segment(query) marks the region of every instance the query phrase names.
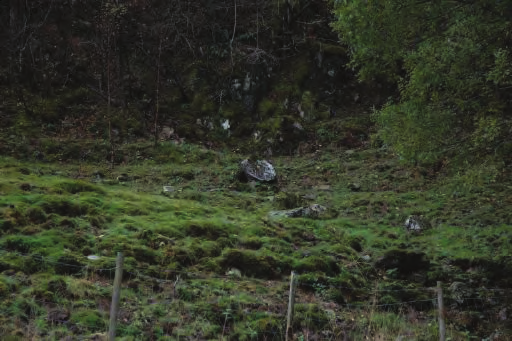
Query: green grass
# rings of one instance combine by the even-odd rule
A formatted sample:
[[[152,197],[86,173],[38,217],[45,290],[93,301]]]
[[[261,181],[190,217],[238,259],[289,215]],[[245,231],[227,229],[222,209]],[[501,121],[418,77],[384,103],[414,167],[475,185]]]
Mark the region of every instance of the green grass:
[[[504,177],[501,182],[457,189],[449,175],[432,176],[404,166],[385,149],[363,149],[350,153],[333,147],[320,155],[273,158],[280,177],[278,184],[258,184],[252,187],[236,181],[237,162],[244,156],[210,151],[190,145],[180,147],[164,143],[154,150],[142,145],[126,145],[124,154],[146,153],[145,158],[110,169],[98,162],[56,164],[26,162],[5,157],[0,159],[0,309],[1,328],[0,335],[7,337],[27,336],[56,338],[68,335],[88,336],[106,332],[113,268],[117,251],[126,254],[119,335],[127,340],[191,338],[245,340],[283,338],[289,272],[299,272],[299,291],[294,329],[299,340],[317,337],[336,340],[348,333],[357,339],[367,333],[385,340],[404,336],[413,339],[434,339],[437,334],[433,305],[408,307],[401,302],[430,300],[435,294],[421,290],[441,280],[447,287],[453,282],[464,282],[476,291],[472,297],[493,312],[501,305],[483,300],[485,293],[477,293],[477,288],[509,288],[511,268],[511,184]],[[451,308],[449,331],[453,340],[465,340],[468,335],[490,336],[491,328],[505,328],[489,320],[490,313],[476,321],[458,314]],[[275,220],[267,218],[269,211],[296,207],[316,202],[330,209],[324,219],[288,218]],[[423,215],[434,227],[420,234],[408,234],[402,224],[410,214]],[[66,323],[52,322],[48,314],[57,310]],[[422,318],[410,319],[406,310],[411,308]],[[374,288],[396,290],[375,296]],[[162,185],[174,186],[173,193],[162,193]],[[88,255],[101,256],[97,261],[87,260]],[[360,305],[364,308],[349,308],[347,304]],[[144,276],[162,279],[159,283]]]

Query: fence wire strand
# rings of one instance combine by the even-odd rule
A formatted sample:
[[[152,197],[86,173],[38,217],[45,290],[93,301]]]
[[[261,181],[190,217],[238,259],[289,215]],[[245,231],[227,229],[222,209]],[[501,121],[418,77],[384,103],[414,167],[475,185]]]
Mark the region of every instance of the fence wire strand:
[[[283,328],[286,322],[286,307],[289,279],[268,280],[228,275],[166,269],[133,267],[128,266],[129,270],[124,271],[121,289],[121,298],[117,331],[121,335],[130,335],[135,332],[132,325],[135,320],[145,329],[155,325],[162,329],[169,328],[162,333],[187,333],[186,324],[194,325],[196,318],[206,319],[208,325],[222,327],[221,332],[228,334],[238,323],[250,325],[248,316],[261,316],[273,322],[260,330],[253,330],[253,336],[280,338],[285,334]],[[300,276],[297,284],[295,325],[321,325],[330,323],[334,326],[358,322],[359,318],[347,319],[347,314],[357,316],[356,312],[369,319],[367,312],[380,311],[397,313],[401,316],[412,310],[426,319],[436,322],[437,300],[436,287],[364,289],[345,286],[300,281]],[[22,293],[11,295],[10,300],[51,307],[56,311],[57,318],[47,312],[43,320],[52,325],[73,326],[74,333],[73,338],[79,340],[88,339],[91,332],[103,333],[106,329],[109,312],[107,308],[100,308],[101,300],[111,299],[106,293],[84,291],[83,295],[90,296],[91,306],[82,307],[78,304],[72,303],[66,307],[64,298],[57,293],[44,293],[45,297],[26,297]],[[482,315],[496,323],[506,319],[503,309],[510,308],[511,290],[507,288],[495,288],[477,287],[470,290],[462,297],[453,294],[449,287],[444,290],[445,307],[462,311],[481,311],[487,309]],[[96,268],[93,260],[84,265],[67,263],[55,258],[0,249],[0,254],[16,257],[25,257],[38,262],[79,269],[78,273],[70,277],[82,277],[97,289],[95,285],[112,291],[115,267]],[[326,289],[354,291],[362,296],[367,295],[366,302],[331,301],[317,291]],[[253,288],[255,283],[274,290],[284,300],[277,305],[275,298],[266,299]],[[85,310],[96,310],[99,317],[91,322],[74,320],[71,314]],[[324,310],[324,318],[318,318],[307,313],[313,306]],[[431,298],[400,300],[400,295],[386,295],[404,293],[406,298],[416,294],[421,298],[427,292]],[[42,318],[36,308],[31,308],[27,320]],[[102,263],[115,263],[115,258],[101,257]],[[95,277],[99,273],[107,273],[109,279],[105,281]],[[16,306],[5,306],[0,309],[8,314]],[[162,315],[171,320],[175,318],[178,322],[162,322]],[[63,288],[54,290],[70,290],[68,281]],[[397,301],[381,302],[384,297]],[[208,316],[214,311],[218,312],[216,317]],[[85,282],[82,291],[88,288]],[[162,274],[158,278],[152,274]],[[211,280],[218,280],[213,285]],[[488,296],[475,297],[484,294]],[[14,278],[17,274],[8,277]]]

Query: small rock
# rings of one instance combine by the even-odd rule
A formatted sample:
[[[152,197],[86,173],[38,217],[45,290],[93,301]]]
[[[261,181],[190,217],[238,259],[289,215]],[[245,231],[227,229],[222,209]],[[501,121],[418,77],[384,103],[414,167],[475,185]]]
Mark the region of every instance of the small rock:
[[[235,278],[241,278],[242,276],[241,271],[235,268],[231,268],[226,274],[228,276]]]
[[[323,191],[331,191],[331,186],[329,185],[319,185],[315,187],[317,188],[316,189]]]
[[[292,124],[293,128],[294,128],[300,131],[303,131],[304,129],[300,123],[299,122],[295,122],[294,124],[293,122],[293,126]]]
[[[117,180],[120,182],[127,182],[131,180],[131,178],[126,174],[124,173],[120,175],[117,178]]]
[[[168,126],[164,126],[162,129],[162,130],[159,135],[160,140],[169,140],[174,133],[174,129]]]
[[[163,192],[165,193],[169,193],[174,192],[174,188],[171,186],[163,186]]]
[[[347,185],[349,186],[348,187],[351,191],[356,192],[360,191],[361,189],[361,185],[358,183],[351,183]]]
[[[431,224],[426,220],[423,217],[415,215],[410,215],[407,219],[404,224],[405,228],[409,231],[412,231],[418,233],[424,230],[431,228]]]
[[[507,308],[504,308],[499,311],[498,316],[501,321],[506,321],[507,319]]]
[[[228,130],[230,127],[229,119],[225,119],[227,120],[224,120],[224,122],[221,122],[221,126],[224,130]]]
[[[299,217],[312,218],[318,218],[328,209],[322,205],[316,204],[311,204],[313,205],[287,210],[277,211],[273,211],[269,212],[269,217],[272,218],[290,217],[291,218]]]
[[[317,196],[315,194],[311,193],[307,194],[305,194],[302,198],[306,199],[307,200],[313,200],[317,198]]]

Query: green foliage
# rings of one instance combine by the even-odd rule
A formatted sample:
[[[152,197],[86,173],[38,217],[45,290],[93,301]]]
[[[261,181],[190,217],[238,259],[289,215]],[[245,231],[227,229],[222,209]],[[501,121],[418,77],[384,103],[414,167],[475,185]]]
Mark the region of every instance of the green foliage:
[[[336,3],[337,21],[332,25],[350,49],[351,59],[350,65],[357,68],[360,80],[370,80],[376,77],[384,77],[397,84],[401,94],[399,102],[390,101],[374,115],[380,129],[379,135],[385,143],[393,146],[405,161],[425,161],[430,162],[455,153],[486,155],[489,148],[498,153],[503,153],[502,142],[508,135],[498,127],[506,125],[505,114],[510,108],[510,95],[504,90],[512,84],[512,74],[510,66],[510,44],[505,32],[509,31],[511,26],[508,16],[512,6],[508,2],[480,1],[474,4],[451,2],[426,2],[388,0],[384,1],[341,1]]]
[[[403,302],[433,299],[433,292],[424,288],[440,278],[447,283],[457,280],[478,288],[491,286],[508,288],[510,261],[510,181],[500,177],[502,165],[490,161],[483,166],[462,168],[460,175],[428,181],[415,180],[415,169],[403,166],[395,155],[384,148],[320,154],[314,157],[295,158],[273,157],[272,161],[282,178],[278,188],[260,186],[259,191],[237,192],[231,179],[241,155],[209,151],[189,145],[169,147],[163,145],[149,156],[175,152],[191,162],[157,164],[152,160],[119,166],[108,174],[115,179],[121,173],[134,180],[107,185],[102,180],[94,184],[63,177],[81,171],[85,179],[92,178],[97,165],[30,163],[0,158],[0,219],[12,223],[0,238],[0,299],[5,308],[0,314],[1,333],[15,333],[19,325],[25,330],[33,326],[48,339],[61,339],[68,335],[78,337],[105,332],[111,294],[116,251],[123,251],[126,256],[118,334],[120,338],[137,340],[149,338],[160,339],[196,338],[215,339],[252,340],[265,333],[281,339],[284,334],[283,302],[288,298],[288,276],[291,270],[298,271],[298,292],[294,325],[299,340],[324,332],[327,338],[336,338],[344,332],[353,339],[362,339],[367,331],[396,338],[411,330],[417,339],[433,340],[435,334],[423,324],[411,323],[404,315]],[[322,220],[295,218],[273,221],[266,216],[272,209],[302,206],[313,200],[337,213]],[[402,226],[409,213],[437,220],[432,230],[408,236]],[[324,127],[330,132],[339,126],[353,129],[364,125],[345,121]],[[434,319],[431,309],[412,305],[430,324]],[[351,192],[346,185],[359,180],[368,191]],[[161,195],[162,184],[172,185],[174,192],[172,198]],[[492,314],[502,303],[482,303]],[[482,335],[491,335],[493,325],[478,331]],[[449,330],[470,325],[461,322],[456,326],[448,325]],[[483,311],[480,326],[490,321]],[[352,322],[349,329],[339,324],[340,320]],[[88,260],[87,255],[98,255],[99,260]],[[373,294],[374,289],[393,290]],[[473,336],[477,327],[470,326]]]
[[[47,216],[43,209],[42,208],[35,206],[37,207],[31,207],[27,209],[25,213],[28,219],[32,222],[37,224],[38,223],[42,223],[46,221]]]
[[[258,111],[261,115],[261,116],[265,118],[272,117],[274,113],[276,113],[279,104],[269,99],[264,99],[259,103],[258,107]]]
[[[292,76],[293,74],[293,83],[302,86],[305,81],[310,74],[311,70],[310,69],[310,59],[300,58],[291,66],[293,71]]]
[[[94,192],[100,194],[105,194],[105,191],[101,188],[100,187],[90,183],[83,181],[78,180],[76,181],[72,181],[66,180],[68,181],[63,181],[59,183],[56,187],[65,191],[72,194],[75,194],[83,192]]]
[[[103,318],[97,310],[87,310],[83,309],[85,310],[80,310],[76,311],[71,314],[70,322],[77,325],[80,329],[81,328],[88,330],[104,330],[106,323]]]
[[[94,212],[94,208],[90,205],[86,203],[82,203],[77,200],[72,200],[55,196],[51,196],[41,203],[40,207],[47,213],[56,213],[60,215],[65,216],[74,217],[83,215]]]

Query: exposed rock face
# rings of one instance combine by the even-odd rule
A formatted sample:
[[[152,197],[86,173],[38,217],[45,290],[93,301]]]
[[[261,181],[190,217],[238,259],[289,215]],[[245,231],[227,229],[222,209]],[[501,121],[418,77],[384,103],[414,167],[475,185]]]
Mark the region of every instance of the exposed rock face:
[[[253,162],[245,158],[240,164],[241,171],[245,177],[249,181],[261,181],[270,182],[276,180],[276,172],[273,166],[268,161],[264,160],[258,160]]]

